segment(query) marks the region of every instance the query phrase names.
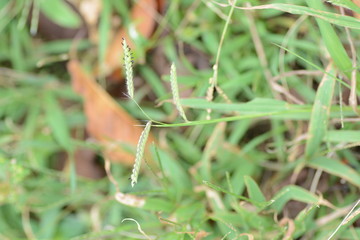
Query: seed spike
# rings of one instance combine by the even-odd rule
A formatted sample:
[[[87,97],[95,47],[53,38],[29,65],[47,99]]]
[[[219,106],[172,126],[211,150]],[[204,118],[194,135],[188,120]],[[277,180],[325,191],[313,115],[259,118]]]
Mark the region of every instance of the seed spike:
[[[143,131],[140,136],[137,147],[136,152],[136,156],[135,161],[132,172],[131,179],[131,186],[134,187],[134,186],[137,182],[138,177],[141,164],[142,160],[144,155],[147,138],[148,138],[152,123],[151,121],[148,121]]]
[[[133,75],[133,71],[132,66],[133,68],[132,53],[129,51],[131,50],[129,46],[127,44],[125,38],[123,38],[122,45],[123,45],[124,57],[123,56],[124,61],[126,78],[127,91],[129,96],[133,99],[134,97],[134,92]]]
[[[172,63],[170,73],[170,80],[172,93],[173,97],[173,101],[180,115],[184,120],[186,122],[188,122],[187,118],[183,109],[180,103],[179,93],[177,80],[176,67],[174,63]]]

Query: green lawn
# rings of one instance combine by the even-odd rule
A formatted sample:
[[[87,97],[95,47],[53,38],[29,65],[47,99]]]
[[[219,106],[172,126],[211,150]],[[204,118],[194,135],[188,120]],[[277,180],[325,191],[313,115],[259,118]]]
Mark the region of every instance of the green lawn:
[[[360,35],[360,6],[348,0],[332,0],[324,4],[319,0],[253,0],[249,1],[173,0],[104,1],[74,0],[71,6],[62,0],[1,0],[0,8],[0,240],[21,239],[165,239],[169,240],[282,239],[360,239],[360,130],[359,106],[360,81],[357,58]]]

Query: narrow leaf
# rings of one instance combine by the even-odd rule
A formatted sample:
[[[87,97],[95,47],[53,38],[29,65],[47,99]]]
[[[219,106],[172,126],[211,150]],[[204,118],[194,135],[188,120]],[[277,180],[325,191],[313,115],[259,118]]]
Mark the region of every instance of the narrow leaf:
[[[321,169],[326,172],[344,179],[353,184],[359,187],[360,185],[360,174],[356,171],[347,165],[336,159],[332,159],[324,157],[318,157],[320,158],[315,158],[309,161],[308,164],[311,168]]]
[[[47,122],[51,129],[55,139],[62,147],[68,151],[72,151],[71,139],[69,131],[63,111],[59,105],[54,95],[51,91],[50,91],[45,94],[45,100],[44,98],[46,113],[46,118]]]
[[[291,200],[294,200],[306,203],[313,204],[321,204],[328,205],[326,201],[318,197],[312,193],[298,186],[291,185],[285,187],[277,193],[273,199],[273,204],[270,206],[277,211],[281,211],[287,202]]]
[[[80,26],[81,22],[80,18],[74,11],[67,2],[66,2],[62,0],[52,0],[50,1],[39,1],[41,2],[40,7],[42,11],[45,15],[56,23],[64,27],[73,28],[81,27]]]
[[[331,142],[336,142],[353,143],[360,142],[360,132],[357,130],[331,130],[333,131],[329,131],[324,139],[325,140]]]
[[[273,4],[262,5],[250,7],[235,7],[238,9],[248,10],[255,9],[274,9],[293,14],[303,15],[307,15],[312,16],[330,23],[349,28],[360,29],[360,26],[357,18],[347,16],[343,16],[339,14],[318,10],[311,7],[313,6],[307,7],[289,4],[277,3]],[[308,1],[318,2],[322,5],[322,1],[316,1],[310,0]]]
[[[329,114],[330,113],[331,101],[334,93],[335,81],[336,81],[334,77],[330,76],[336,74],[334,69],[330,64],[326,71],[331,74],[325,74],[318,88],[313,107],[309,126],[308,133],[308,137],[306,145],[305,154],[306,159],[310,159],[315,153],[319,151],[320,145],[326,133],[327,129]]]
[[[265,202],[266,200],[265,196],[264,196],[259,187],[257,183],[249,176],[244,176],[244,180],[246,185],[249,196],[251,200],[259,202]]]
[[[355,4],[354,2],[347,0],[330,0],[326,1],[334,5],[350,9],[350,10],[355,11],[355,12],[360,14],[360,7]]]

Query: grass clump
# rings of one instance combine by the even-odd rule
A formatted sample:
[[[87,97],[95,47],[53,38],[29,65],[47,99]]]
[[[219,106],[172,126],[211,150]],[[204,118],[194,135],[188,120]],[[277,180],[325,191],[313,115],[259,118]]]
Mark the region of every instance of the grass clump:
[[[156,15],[159,25],[153,37],[143,38],[131,29],[139,23],[136,19],[131,19],[130,8],[124,1],[108,0],[100,15],[102,19],[98,31],[105,34],[112,29],[110,17],[121,16],[129,29],[136,56],[143,56],[135,67],[127,41],[123,40],[123,45],[127,95],[134,101],[119,101],[120,105],[133,117],[147,122],[138,142],[133,168],[113,163],[106,161],[106,175],[100,175],[96,180],[82,176],[80,171],[93,165],[99,170],[104,163],[100,144],[75,137],[85,135],[86,118],[79,96],[72,90],[63,60],[56,57],[74,50],[73,39],[46,41],[31,34],[41,30],[36,16],[42,12],[42,1],[35,1],[31,20],[28,27],[22,9],[32,6],[22,1],[7,1],[0,3],[1,10],[8,12],[0,20],[0,84],[0,239],[205,239],[360,239],[358,198],[360,182],[358,105],[359,81],[355,70],[359,22],[354,15],[346,16],[334,5],[301,1],[282,3],[271,1],[252,1],[251,5],[238,1],[221,2],[203,1],[169,1],[164,16]],[[100,52],[100,61],[105,61],[109,35],[100,36],[99,45],[80,39],[77,48],[83,65],[89,67]],[[63,163],[66,155],[77,160],[87,158],[88,151],[95,152],[94,163],[73,161],[69,167]],[[144,150],[150,130],[157,140],[148,153]],[[357,8],[345,1],[329,1],[339,6],[345,6],[357,12]],[[192,121],[188,121],[183,108],[189,109]],[[184,121],[176,122],[175,109]],[[169,89],[161,79],[170,79]],[[139,179],[141,161],[146,160]],[[69,9],[63,6],[62,14],[68,14]],[[134,79],[138,82],[135,96]],[[117,84],[110,81],[109,88]]]

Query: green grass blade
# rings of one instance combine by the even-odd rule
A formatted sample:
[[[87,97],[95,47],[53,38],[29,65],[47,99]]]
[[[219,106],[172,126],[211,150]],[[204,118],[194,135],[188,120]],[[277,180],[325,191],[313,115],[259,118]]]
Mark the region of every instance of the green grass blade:
[[[347,53],[340,39],[333,28],[330,23],[317,18],[317,21],[321,34],[323,40],[327,49],[335,64],[347,77],[349,79],[351,79],[352,62]],[[346,24],[341,26],[350,28],[352,27],[359,29],[360,25],[359,20],[353,17],[338,15],[336,16],[332,16],[336,19],[346,19],[350,21],[354,21],[354,25],[351,24],[349,25]],[[306,0],[308,6],[322,12],[326,12],[325,6],[322,1]],[[360,80],[359,76],[357,76],[357,82],[359,82]]]
[[[81,21],[80,17],[76,14],[69,4],[64,1],[60,0],[52,0],[50,1],[41,1],[40,7],[43,13],[50,19],[61,26],[69,28],[75,28],[80,27]],[[56,9],[55,11],[53,10]]]
[[[347,8],[355,12],[360,14],[360,7],[355,4],[354,2],[347,0],[329,0],[326,2],[328,2],[334,5],[342,7]]]
[[[327,131],[328,120],[330,112],[331,102],[334,92],[335,83],[336,79],[331,76],[336,72],[330,64],[327,70],[331,75],[325,74],[317,90],[317,93],[315,98],[315,102],[313,106],[308,132],[308,137],[306,145],[305,154],[305,158],[308,160],[316,154],[319,151],[320,145]]]
[[[62,110],[53,93],[53,92],[49,91],[45,94],[44,98],[46,114],[46,118],[47,122],[51,129],[55,139],[63,148],[70,152],[71,152],[73,148],[71,139],[70,134],[69,128],[66,121],[63,110]]]
[[[357,130],[331,130],[333,131],[328,131],[328,132],[324,139],[325,140],[329,142],[336,142],[353,143],[360,142],[360,132]]]
[[[103,78],[106,73],[105,59],[106,51],[108,47],[109,41],[109,33],[111,29],[111,22],[110,24],[111,16],[111,7],[110,0],[105,0],[103,1],[102,2],[102,8],[101,12],[99,25],[98,29],[99,33],[99,43],[98,50],[99,58],[100,80],[102,85],[105,86],[105,81]]]
[[[323,4],[322,1],[307,0],[309,7],[300,6],[296,5],[288,4],[276,3],[272,4],[262,5],[251,7],[235,7],[238,9],[250,10],[251,9],[274,9],[293,14],[298,15],[307,15],[315,17],[319,20],[326,21],[329,25],[329,23],[344,27],[352,28],[356,29],[360,29],[360,25],[358,20],[356,18],[329,12],[324,9],[323,6],[318,6]]]
[[[244,176],[244,180],[246,185],[249,196],[251,200],[259,202],[265,202],[266,200],[265,196],[264,196],[259,187],[257,183],[249,176]]]
[[[281,211],[287,202],[291,200],[294,200],[306,203],[313,204],[318,204],[320,201],[319,197],[318,197],[312,193],[298,186],[290,185],[285,187],[281,190],[274,196],[273,201],[274,201],[271,207],[277,211]]]
[[[344,179],[353,184],[359,187],[360,185],[360,174],[356,171],[347,165],[336,159],[332,159],[324,157],[318,157],[320,158],[315,158],[309,161],[308,164],[311,168],[321,169],[326,172]]]

